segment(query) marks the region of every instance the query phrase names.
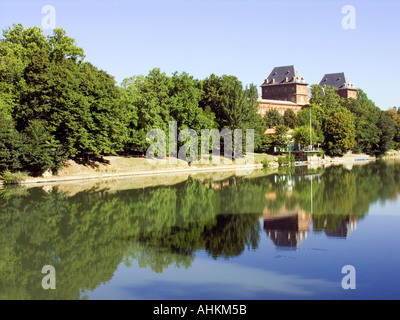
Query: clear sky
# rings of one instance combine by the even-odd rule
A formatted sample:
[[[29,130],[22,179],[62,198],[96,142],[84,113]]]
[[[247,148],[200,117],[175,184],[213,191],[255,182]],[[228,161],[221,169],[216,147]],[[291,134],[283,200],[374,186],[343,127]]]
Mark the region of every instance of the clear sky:
[[[275,66],[294,65],[309,84],[319,83],[325,73],[345,72],[350,81],[363,90],[383,110],[400,105],[400,66],[398,61],[400,50],[400,0],[373,1],[369,0],[282,0],[278,1],[258,0],[162,0],[104,1],[46,0],[12,1],[0,0],[0,26],[2,30],[16,23],[22,23],[24,27],[37,26],[44,29],[43,20],[48,13],[41,10],[46,4],[55,8],[55,27],[64,29],[85,51],[86,60],[113,75],[119,84],[126,77],[142,74],[146,75],[153,67],[158,67],[168,75],[184,71],[199,79],[204,79],[213,73],[217,75],[227,74],[236,76],[245,85],[253,83],[259,86]],[[354,11],[341,11],[346,4],[352,6]],[[52,29],[45,29],[44,34],[50,34]]]

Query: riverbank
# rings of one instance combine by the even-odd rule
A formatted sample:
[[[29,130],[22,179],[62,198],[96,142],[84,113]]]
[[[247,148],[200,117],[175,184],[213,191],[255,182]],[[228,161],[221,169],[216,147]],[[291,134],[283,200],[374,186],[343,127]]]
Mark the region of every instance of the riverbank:
[[[28,177],[20,184],[30,186],[44,184],[53,184],[69,182],[76,182],[109,180],[127,178],[143,177],[154,176],[156,181],[158,176],[184,176],[203,173],[230,172],[231,174],[242,175],[250,174],[253,170],[263,168],[266,161],[271,170],[278,169],[278,156],[263,154],[254,154],[254,159],[248,158],[240,163],[233,162],[227,163],[221,158],[214,162],[210,160],[208,164],[196,162],[191,165],[184,161],[177,159],[170,160],[168,157],[164,161],[156,160],[148,160],[143,157],[124,157],[114,156],[104,157],[102,161],[94,161],[90,163],[82,164],[72,160],[68,160],[65,164],[64,168],[59,171],[57,175],[52,175],[47,172],[41,177]],[[357,154],[349,153],[342,157],[323,157],[313,156],[306,162],[296,163],[296,165],[308,165],[312,167],[346,164],[346,165],[367,163],[376,160],[376,158],[363,154]],[[400,151],[391,151],[384,159],[400,159]]]
[[[217,161],[214,158],[214,163],[203,164],[199,162],[194,163],[190,165],[186,162],[178,159],[171,159],[167,158],[163,161],[159,160],[148,160],[143,157],[121,157],[115,156],[103,157],[103,161],[94,161],[88,164],[80,164],[73,160],[68,160],[65,164],[64,168],[59,171],[57,175],[53,175],[46,173],[41,177],[29,177],[20,183],[23,185],[27,185],[49,183],[53,183],[94,180],[104,180],[150,176],[155,176],[195,174],[209,172],[219,172],[228,171],[237,174],[245,174],[255,169],[259,169],[263,167],[262,163],[266,158],[271,164],[271,166],[277,166],[277,161],[274,156],[263,154],[258,154],[254,156],[254,161],[247,159],[240,162],[236,162],[226,163],[222,158]]]

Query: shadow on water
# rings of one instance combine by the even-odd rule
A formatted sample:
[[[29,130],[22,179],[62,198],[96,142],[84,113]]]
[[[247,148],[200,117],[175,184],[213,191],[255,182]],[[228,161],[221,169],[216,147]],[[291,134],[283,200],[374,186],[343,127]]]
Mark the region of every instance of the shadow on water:
[[[213,259],[237,257],[246,250],[253,250],[258,247],[261,235],[265,232],[275,245],[281,247],[297,247],[312,226],[313,232],[345,238],[359,220],[367,214],[371,203],[397,198],[400,190],[400,166],[383,163],[372,163],[364,166],[354,166],[351,171],[341,166],[315,170],[301,168],[276,174],[264,174],[256,178],[234,177],[220,181],[209,179],[201,181],[192,178],[172,186],[153,187],[112,192],[91,190],[85,191],[69,196],[55,188],[7,189],[0,190],[0,299],[80,299],[86,297],[85,293],[110,280],[121,261],[128,265],[136,263],[141,267],[160,273],[170,265],[189,269],[197,251],[204,250]],[[57,271],[57,290],[43,290],[41,285],[43,277],[41,270],[44,265],[53,265]]]

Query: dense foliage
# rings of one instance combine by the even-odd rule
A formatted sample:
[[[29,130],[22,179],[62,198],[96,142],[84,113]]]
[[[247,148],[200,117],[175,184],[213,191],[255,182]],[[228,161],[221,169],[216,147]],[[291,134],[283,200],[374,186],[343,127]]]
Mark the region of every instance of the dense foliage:
[[[334,87],[327,86],[311,85],[311,93],[310,104],[304,107],[297,115],[297,121],[292,134],[295,143],[306,145],[310,145],[310,124],[312,133],[312,145],[320,144],[327,155],[334,156],[341,156],[350,151],[358,153],[363,153],[374,156],[381,156],[391,149],[399,149],[399,126],[400,120],[398,111],[394,108],[384,111],[377,107],[360,88],[357,93],[357,99],[344,99],[340,97]]]
[[[258,114],[257,89],[253,84],[245,88],[235,76],[212,76],[200,81],[184,72],[168,76],[157,68],[150,71],[147,76],[139,75],[125,79],[119,87],[113,77],[84,60],[84,51],[76,45],[74,40],[68,37],[63,29],[54,29],[53,35],[45,37],[40,29],[36,27],[25,29],[19,24],[3,31],[3,37],[0,41],[0,172],[6,170],[14,171],[25,170],[34,175],[39,175],[48,170],[57,171],[68,157],[84,161],[98,156],[123,153],[144,154],[150,145],[145,136],[152,129],[162,130],[168,139],[170,122],[176,122],[177,132],[189,128],[194,130],[200,139],[202,129],[242,129],[244,137],[246,129],[254,129],[255,149],[262,150],[265,127],[262,117]],[[181,146],[186,141],[180,141]]]
[[[213,74],[201,81],[184,72],[167,75],[157,68],[151,69],[148,75],[135,75],[124,80],[119,87],[111,75],[86,61],[84,51],[61,29],[54,29],[52,35],[44,36],[40,28],[34,27],[25,29],[19,24],[4,30],[0,43],[0,171],[26,171],[33,175],[40,175],[46,171],[56,171],[62,167],[66,159],[73,158],[84,162],[103,155],[131,154],[145,154],[150,144],[146,136],[150,129],[158,129],[165,133],[168,155],[170,128],[170,122],[176,123],[177,132],[189,128],[194,130],[200,139],[202,129],[232,130],[241,129],[245,146],[245,129],[254,129],[254,151],[267,151],[275,147],[284,148],[291,142],[287,139],[288,129],[294,129],[294,141],[301,144],[310,144],[306,129],[312,122],[312,145],[320,144],[328,155],[342,155],[350,150],[379,156],[392,148],[400,148],[400,115],[396,108],[382,112],[360,89],[357,99],[342,100],[333,87],[311,86],[312,94],[309,104],[296,114],[290,110],[282,117],[277,110],[270,110],[263,119],[258,112],[258,93],[255,85],[244,87],[236,77],[229,75],[218,76]],[[267,128],[277,128],[277,135],[273,137],[264,134]],[[178,141],[178,148],[188,141]]]

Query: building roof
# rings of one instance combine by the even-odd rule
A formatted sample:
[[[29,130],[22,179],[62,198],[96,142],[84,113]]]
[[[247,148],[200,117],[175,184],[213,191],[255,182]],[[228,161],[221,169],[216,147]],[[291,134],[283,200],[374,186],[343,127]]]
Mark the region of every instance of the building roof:
[[[279,84],[292,83],[299,83],[306,84],[304,77],[302,77],[294,65],[288,65],[290,66],[285,66],[275,67],[270,74],[263,84],[260,86],[266,86]]]
[[[327,85],[332,86],[338,89],[356,89],[355,85],[349,81],[349,80],[343,72],[339,73],[337,73],[325,74],[319,84],[321,86]]]

